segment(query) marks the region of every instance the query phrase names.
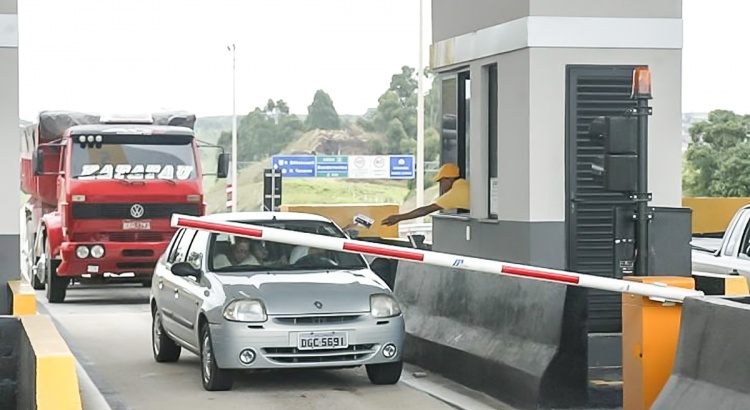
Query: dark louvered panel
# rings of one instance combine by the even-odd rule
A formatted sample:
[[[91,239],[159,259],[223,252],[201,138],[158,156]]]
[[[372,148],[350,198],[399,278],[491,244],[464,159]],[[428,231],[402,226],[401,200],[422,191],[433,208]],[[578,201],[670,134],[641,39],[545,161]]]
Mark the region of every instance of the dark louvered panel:
[[[72,205],[72,214],[74,219],[130,219],[134,218],[131,209],[137,203],[77,203]],[[177,213],[198,216],[201,208],[200,204],[176,203],[139,203],[143,208],[143,215],[137,219],[147,219],[170,218],[173,213]]]
[[[570,184],[571,191],[569,196],[573,202],[574,211],[570,213],[573,225],[571,231],[572,269],[582,273],[614,278],[615,272],[614,249],[614,231],[615,215],[613,202],[625,200],[625,195],[605,191],[601,181],[594,176],[591,166],[597,155],[603,155],[603,149],[590,139],[588,132],[591,121],[599,116],[615,116],[622,115],[635,104],[630,98],[632,72],[630,68],[614,69],[603,67],[584,67],[571,70],[569,89],[574,92],[570,96],[570,133],[568,141],[574,145],[570,151],[574,156],[570,162],[573,167],[567,175],[576,182]],[[589,295],[589,332],[619,332],[621,328],[621,296],[615,293],[590,290]]]

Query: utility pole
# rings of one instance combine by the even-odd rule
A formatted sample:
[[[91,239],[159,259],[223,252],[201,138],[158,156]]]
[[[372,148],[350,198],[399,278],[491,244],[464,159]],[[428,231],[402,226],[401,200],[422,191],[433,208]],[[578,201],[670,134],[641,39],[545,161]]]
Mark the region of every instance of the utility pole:
[[[648,118],[652,113],[652,108],[648,104],[648,100],[652,99],[651,80],[649,67],[639,67],[634,70],[631,98],[636,99],[637,104],[634,113],[637,117],[638,149],[638,167],[637,192],[634,198],[637,202],[636,214],[637,222],[637,234],[636,247],[637,251],[636,268],[636,276],[649,276],[649,243],[648,227],[651,216],[647,207],[652,195],[648,192]]]
[[[232,52],[232,137],[231,160],[231,183],[232,189],[231,212],[237,212],[238,184],[237,185],[238,173],[238,160],[239,160],[237,144],[237,133],[236,110],[236,48],[235,44],[232,44],[226,48]]]
[[[423,78],[424,74],[423,69],[423,0],[419,0],[419,48],[418,46],[419,54],[417,71],[418,77],[418,97],[417,120],[417,142],[415,171],[416,175],[416,206],[420,207],[424,205],[424,130],[425,126],[424,121],[424,101]],[[416,222],[423,223],[423,218],[419,217]]]

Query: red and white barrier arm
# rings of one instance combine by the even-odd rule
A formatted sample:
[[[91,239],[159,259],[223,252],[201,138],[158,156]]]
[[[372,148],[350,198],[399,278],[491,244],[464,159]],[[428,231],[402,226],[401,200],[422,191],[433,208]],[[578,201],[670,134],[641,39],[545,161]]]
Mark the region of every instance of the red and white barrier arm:
[[[364,254],[451,268],[534,279],[549,282],[623,293],[635,294],[652,298],[661,301],[682,302],[687,296],[703,296],[703,292],[684,288],[647,284],[616,279],[502,262],[437,252],[408,249],[392,245],[372,244],[367,242],[285,230],[235,222],[214,221],[204,218],[177,214],[173,214],[171,221],[172,227],[189,228],[217,233],[241,236],[268,241],[330,250]]]

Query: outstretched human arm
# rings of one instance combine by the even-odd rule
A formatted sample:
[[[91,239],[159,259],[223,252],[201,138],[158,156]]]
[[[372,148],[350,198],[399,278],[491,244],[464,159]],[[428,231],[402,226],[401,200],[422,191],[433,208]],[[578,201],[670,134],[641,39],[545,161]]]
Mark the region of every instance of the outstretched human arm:
[[[398,223],[402,221],[407,220],[413,219],[428,215],[435,212],[444,209],[438,205],[434,203],[432,204],[426,205],[415,209],[409,212],[402,214],[397,214],[389,216],[381,221],[382,224],[386,226],[390,226]]]

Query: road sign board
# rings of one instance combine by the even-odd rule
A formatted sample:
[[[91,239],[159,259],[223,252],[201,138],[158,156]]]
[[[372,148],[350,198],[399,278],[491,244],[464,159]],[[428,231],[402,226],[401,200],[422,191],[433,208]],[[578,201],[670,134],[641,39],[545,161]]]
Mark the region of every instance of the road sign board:
[[[316,177],[342,178],[347,178],[349,173],[348,158],[347,156],[318,156],[316,159]]]
[[[285,178],[312,178],[316,177],[333,178],[366,179],[413,179],[415,175],[414,162],[414,155],[355,155],[347,156],[337,155],[319,156],[303,155],[299,156],[293,155],[278,155],[272,157],[272,166],[277,167]]]
[[[365,155],[359,156],[351,156],[349,160],[349,178],[358,179],[389,179],[389,156],[379,155],[381,156]]]
[[[269,211],[276,209],[281,205],[282,197],[282,174],[279,169],[275,170],[270,168],[264,170],[263,194],[263,209]]]
[[[389,177],[392,179],[411,179],[415,177],[414,162],[414,156],[405,155],[399,156],[395,155],[389,157]]]
[[[316,156],[311,156],[278,155],[272,157],[272,166],[276,165],[281,172],[283,177],[287,178],[312,177],[316,177]]]

